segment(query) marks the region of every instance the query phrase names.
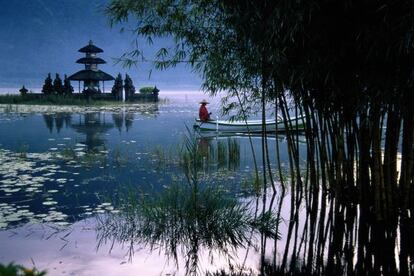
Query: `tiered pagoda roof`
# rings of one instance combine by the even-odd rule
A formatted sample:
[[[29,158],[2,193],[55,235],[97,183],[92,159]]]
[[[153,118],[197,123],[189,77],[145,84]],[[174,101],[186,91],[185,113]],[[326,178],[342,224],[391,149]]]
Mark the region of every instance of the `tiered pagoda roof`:
[[[94,43],[90,40],[88,45],[78,50],[79,52],[84,53],[102,53],[103,51],[102,49],[92,44]]]
[[[96,57],[84,57],[77,60],[76,63],[83,64],[94,64],[92,63],[99,64],[105,64],[106,62],[106,61],[100,58]]]
[[[94,45],[91,40],[88,45],[78,50],[80,53],[85,53],[85,57],[79,59],[75,62],[85,65],[85,69],[81,70],[74,74],[69,77],[69,80],[76,81],[85,81],[85,86],[89,87],[99,85],[97,82],[102,81],[109,81],[114,80],[114,77],[98,69],[98,64],[105,64],[106,61],[96,56],[97,53],[101,53],[104,51],[98,47]]]
[[[83,81],[87,80],[96,81],[110,81],[115,79],[110,75],[100,70],[95,71],[93,70],[89,70],[85,69],[85,70],[78,71],[78,72],[74,74],[69,77],[70,80]]]

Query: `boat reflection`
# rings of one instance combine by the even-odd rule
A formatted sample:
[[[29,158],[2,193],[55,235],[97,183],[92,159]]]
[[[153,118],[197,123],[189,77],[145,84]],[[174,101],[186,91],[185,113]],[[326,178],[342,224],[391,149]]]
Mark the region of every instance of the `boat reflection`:
[[[212,131],[205,131],[201,132],[197,132],[197,134],[200,138],[209,139],[223,139],[227,138],[242,139],[260,139],[263,137],[261,133],[241,133],[243,132],[237,133],[239,132],[231,133],[223,133]],[[272,132],[266,134],[266,138],[269,140],[273,140],[277,139],[282,142],[287,140],[287,138],[285,134],[281,133],[276,133]],[[299,134],[293,137],[297,139],[299,143],[306,143],[306,139],[305,135],[297,133]]]

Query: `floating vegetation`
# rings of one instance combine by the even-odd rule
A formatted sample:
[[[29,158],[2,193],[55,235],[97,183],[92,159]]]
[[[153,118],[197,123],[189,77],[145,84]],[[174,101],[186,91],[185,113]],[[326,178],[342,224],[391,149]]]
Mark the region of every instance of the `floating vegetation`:
[[[0,197],[4,193],[3,200],[7,201],[0,203],[0,229],[5,229],[23,223],[29,222],[33,223],[46,222],[58,223],[59,226],[63,226],[68,223],[65,220],[69,217],[61,212],[53,209],[59,205],[58,200],[49,197],[43,198],[41,197],[48,194],[58,194],[61,189],[69,182],[73,183],[74,179],[63,177],[62,176],[70,172],[63,170],[60,164],[62,159],[58,156],[49,152],[43,153],[27,153],[24,159],[20,158],[20,154],[8,150],[0,149]],[[19,202],[36,202],[40,200],[41,205],[45,207],[32,212],[28,205],[23,205]],[[16,199],[22,200],[16,202]]]
[[[52,201],[46,201],[41,204],[49,206],[52,205],[56,205],[57,203],[58,202],[54,201],[50,200]]]
[[[150,151],[151,162],[154,164],[155,170],[159,171],[160,170],[165,170],[167,167],[177,165],[179,164],[179,152],[175,146],[175,148],[171,147],[169,149],[165,149],[160,146],[157,146]],[[137,153],[138,155],[143,153]]]
[[[125,166],[128,162],[129,161],[127,153],[122,151],[120,148],[115,148],[112,152],[112,159],[115,167],[120,167]]]
[[[51,180],[47,172],[52,170],[57,167],[55,165],[37,166],[37,160],[45,160],[51,158],[51,154],[27,154],[25,159],[20,159],[20,154],[5,150],[0,150],[0,191],[7,193],[12,193],[20,191],[21,187],[28,186],[34,188],[42,187],[46,181]]]

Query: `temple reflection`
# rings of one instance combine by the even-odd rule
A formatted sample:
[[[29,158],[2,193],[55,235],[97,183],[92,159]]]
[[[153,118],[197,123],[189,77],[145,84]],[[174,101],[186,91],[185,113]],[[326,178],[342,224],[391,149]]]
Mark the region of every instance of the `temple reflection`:
[[[114,124],[110,122],[107,122],[105,117],[103,113],[96,112],[92,113],[87,113],[79,117],[79,122],[71,124],[71,128],[72,128],[77,132],[85,135],[85,140],[82,142],[86,145],[88,152],[97,152],[105,149],[105,140],[102,136],[107,132],[114,127]]]

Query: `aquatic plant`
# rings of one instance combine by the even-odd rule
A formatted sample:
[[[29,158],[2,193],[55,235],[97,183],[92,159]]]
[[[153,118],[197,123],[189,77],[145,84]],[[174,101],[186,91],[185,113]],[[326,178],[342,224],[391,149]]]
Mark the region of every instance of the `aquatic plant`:
[[[76,159],[77,155],[76,152],[73,147],[65,147],[60,153],[60,154],[63,159],[72,160]]]
[[[25,276],[42,276],[46,275],[46,271],[39,271],[35,268],[30,269],[23,266],[12,263],[10,263],[7,265],[0,264],[0,275],[5,276],[16,276],[20,275]]]
[[[228,169],[231,170],[236,170],[240,165],[240,146],[238,142],[234,139],[230,139],[230,137],[227,141],[228,155],[229,155],[228,164]]]
[[[262,188],[261,184],[262,182],[259,175],[259,178],[257,178],[256,174],[254,174],[250,176],[242,179],[240,185],[242,191],[245,195],[249,195],[254,194],[252,195],[259,196],[262,192]]]
[[[277,222],[273,213],[267,213],[256,218],[247,204],[242,204],[218,187],[210,186],[198,189],[194,186],[183,185],[178,183],[167,187],[162,193],[155,197],[144,196],[138,192],[131,191],[117,200],[122,204],[116,207],[120,213],[104,215],[98,218],[97,232],[99,244],[116,241],[118,243],[128,245],[131,259],[137,247],[142,245],[147,246],[153,250],[160,248],[164,250],[166,255],[178,263],[179,256],[183,255],[186,262],[186,271],[190,274],[196,273],[199,261],[198,252],[203,249],[209,250],[210,254],[217,252],[222,255],[230,257],[233,251],[240,247],[245,247],[252,242],[250,233],[252,229],[267,236],[274,238],[279,238],[279,234],[275,232]]]
[[[112,158],[113,162],[116,167],[120,167],[125,166],[128,162],[128,155],[119,148],[115,148],[112,152]]]
[[[164,148],[160,146],[156,146],[156,147],[150,150],[153,160],[155,163],[155,170],[160,171],[160,170],[164,170],[169,166],[175,165],[179,164],[179,156],[180,156],[179,152],[180,151],[173,147],[171,147],[168,149],[164,149]]]
[[[99,245],[109,242],[117,242],[128,246],[131,259],[137,246],[142,245],[148,246],[152,251],[159,248],[165,251],[166,256],[173,259],[177,265],[180,254],[185,258],[186,274],[197,274],[199,270],[199,251],[208,250],[210,257],[216,252],[230,260],[232,254],[237,248],[249,246],[252,242],[252,231],[269,238],[280,239],[279,233],[275,232],[276,226],[280,222],[271,211],[258,216],[251,209],[249,203],[242,203],[227,192],[222,186],[209,184],[200,180],[199,173],[203,168],[201,155],[196,138],[190,132],[187,137],[182,154],[182,162],[186,181],[170,184],[160,193],[154,196],[149,196],[130,189],[116,200],[115,208],[120,211],[118,213],[105,215],[98,218],[97,232]]]

